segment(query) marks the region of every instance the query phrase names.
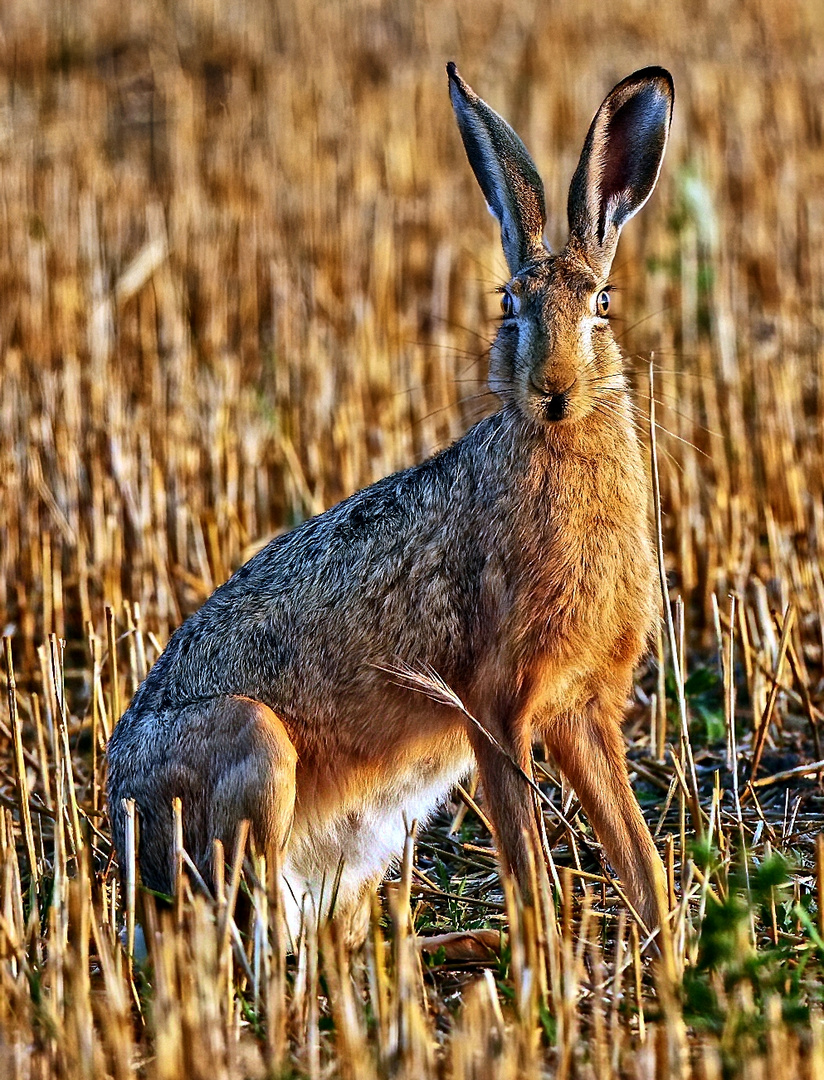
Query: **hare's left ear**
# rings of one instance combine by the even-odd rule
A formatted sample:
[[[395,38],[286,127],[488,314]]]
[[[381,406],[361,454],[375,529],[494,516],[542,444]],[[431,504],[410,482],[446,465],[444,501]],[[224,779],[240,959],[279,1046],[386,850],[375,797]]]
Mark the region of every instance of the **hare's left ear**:
[[[460,76],[454,63],[447,64],[451,101],[469,161],[491,211],[500,224],[503,250],[512,275],[545,251],[542,238],[546,218],[543,184],[528,151],[515,131],[470,88]]]
[[[645,203],[655,187],[662,163],[671,122],[674,97],[673,81],[668,71],[659,67],[650,67],[634,73],[615,87],[603,102],[592,123],[569,191],[568,214],[571,236],[582,245],[584,254],[595,272],[603,277],[609,272],[621,228]]]

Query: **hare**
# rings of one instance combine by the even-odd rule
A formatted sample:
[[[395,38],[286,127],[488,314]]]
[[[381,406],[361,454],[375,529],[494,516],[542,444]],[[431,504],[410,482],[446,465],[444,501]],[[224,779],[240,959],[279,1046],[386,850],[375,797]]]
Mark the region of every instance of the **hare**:
[[[511,277],[502,290],[502,317],[491,353],[490,384],[503,405],[442,453],[372,485],[264,547],[175,632],[117,725],[108,747],[108,801],[116,849],[125,852],[125,798],[135,799],[140,819],[139,863],[145,885],[170,893],[173,869],[173,797],[182,798],[185,847],[209,885],[214,839],[231,847],[240,820],[248,818],[257,848],[280,857],[289,924],[294,932],[303,913],[327,914],[336,876],[335,914],[355,942],[365,933],[371,891],[403,848],[407,821],[423,821],[476,762],[502,860],[527,895],[530,890],[530,844],[539,831],[533,796],[510,758],[529,772],[533,739],[542,738],[578,796],[626,891],[648,925],[666,917],[665,873],[629,783],[621,727],[623,709],[656,612],[654,561],[647,523],[648,485],[619,352],[608,318],[609,274],[621,228],[647,201],[657,181],[668,138],[674,95],[670,73],[654,66],[634,73],[610,91],[591,124],[568,196],[568,243],[554,255],[542,239],[545,217],[543,184],[520,137],[465,83],[452,62],[447,68],[451,101],[470,164],[499,227]],[[508,754],[504,755],[460,713],[408,687],[391,673],[399,669],[436,671]]]

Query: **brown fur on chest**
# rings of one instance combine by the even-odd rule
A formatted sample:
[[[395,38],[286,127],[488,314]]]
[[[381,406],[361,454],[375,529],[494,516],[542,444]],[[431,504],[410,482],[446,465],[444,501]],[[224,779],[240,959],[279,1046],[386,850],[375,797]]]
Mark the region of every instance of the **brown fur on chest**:
[[[546,473],[546,488],[533,500],[531,528],[523,534],[541,538],[529,550],[528,568],[512,614],[511,625],[519,628],[511,643],[521,685],[536,687],[552,678],[558,686],[587,683],[588,678],[624,681],[644,651],[655,610],[654,560],[647,519],[647,489],[637,444],[632,438],[619,454],[571,455],[557,459]]]

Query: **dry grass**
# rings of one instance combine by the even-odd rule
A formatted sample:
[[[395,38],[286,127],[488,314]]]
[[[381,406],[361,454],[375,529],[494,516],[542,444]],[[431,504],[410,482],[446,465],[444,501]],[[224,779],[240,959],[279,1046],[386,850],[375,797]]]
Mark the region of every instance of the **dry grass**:
[[[327,1076],[771,1076],[772,1080],[824,1075],[822,1016],[824,853],[814,854],[824,803],[816,783],[824,702],[824,15],[815,0],[665,3],[322,2],[5,1],[0,17],[0,613],[13,650],[8,711],[0,732],[0,1075],[19,1077]],[[173,628],[262,540],[367,483],[444,445],[495,404],[484,394],[485,358],[504,263],[453,126],[443,66],[448,58],[523,134],[546,178],[551,241],[562,239],[566,190],[590,116],[611,84],[646,62],[671,68],[678,92],[672,143],[656,198],[623,237],[614,275],[641,414],[649,414],[647,363],[654,359],[664,539],[681,679],[665,680],[664,641],[641,677],[628,729],[644,804],[670,864],[678,905],[673,934],[684,985],[676,996],[656,996],[643,936],[624,911],[573,804],[555,831],[554,870],[537,911],[522,912],[498,880],[489,835],[474,807],[440,821],[409,855],[363,955],[346,957],[328,932],[285,959],[277,914],[264,886],[275,867],[247,867],[255,915],[243,956],[233,959],[232,897],[191,898],[185,885],[171,917],[144,912],[151,961],[133,972],[118,934],[128,903],[117,885],[102,808],[103,746],[114,719]],[[420,967],[412,930],[508,925],[506,952],[487,970]],[[695,775],[679,735],[679,712],[690,715]],[[549,777],[545,788],[558,808],[565,795]],[[777,853],[792,862],[784,888]],[[759,754],[758,787],[746,789]]]

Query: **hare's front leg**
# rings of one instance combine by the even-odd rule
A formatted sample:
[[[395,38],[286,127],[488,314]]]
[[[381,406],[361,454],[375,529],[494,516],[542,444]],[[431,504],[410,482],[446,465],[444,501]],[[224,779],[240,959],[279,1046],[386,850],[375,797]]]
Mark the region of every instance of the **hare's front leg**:
[[[631,901],[649,927],[658,926],[668,915],[665,871],[628,779],[625,747],[621,730],[622,710],[615,703],[594,703],[580,715],[569,715],[553,720],[545,733],[548,746],[557,764],[570,781],[612,865],[618,873]]]
[[[524,898],[529,900],[532,890],[532,878],[530,870],[530,847],[534,853],[542,851],[533,793],[525,779],[513,766],[513,760],[527,775],[531,775],[531,741],[527,730],[516,729],[517,734],[496,733],[496,737],[512,760],[508,758],[486,738],[474,730],[469,733],[484,793],[485,805],[495,830],[500,858],[514,876]]]

